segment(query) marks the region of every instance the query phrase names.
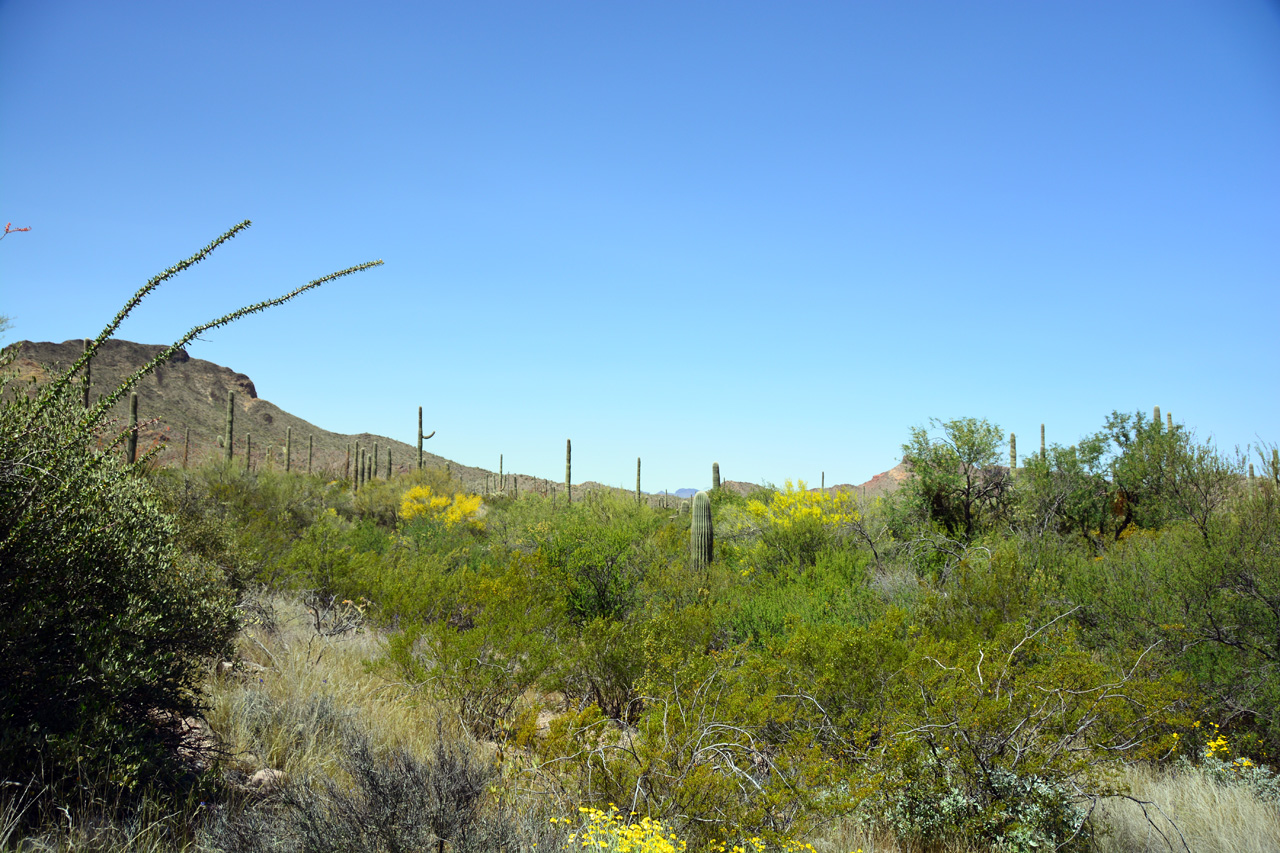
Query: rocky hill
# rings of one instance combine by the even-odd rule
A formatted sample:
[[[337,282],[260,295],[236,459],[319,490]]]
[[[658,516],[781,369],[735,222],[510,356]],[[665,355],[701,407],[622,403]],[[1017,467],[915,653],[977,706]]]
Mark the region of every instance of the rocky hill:
[[[380,470],[385,477],[389,449],[393,471],[404,472],[417,467],[417,447],[369,432],[353,435],[330,432],[293,415],[259,397],[250,377],[209,361],[193,358],[183,349],[138,384],[140,429],[139,451],[157,448],[159,464],[182,465],[184,453],[190,466],[222,458],[228,392],[235,391],[234,457],[243,462],[247,446],[254,469],[266,466],[283,467],[287,432],[292,431],[291,466],[305,471],[310,443],[312,470],[337,477],[345,474],[349,447],[358,442],[363,449],[378,445]],[[90,400],[94,400],[162,352],[165,347],[111,339],[104,343],[91,364]],[[84,342],[78,339],[59,343],[22,341],[14,366],[20,378],[46,379],[74,363],[82,353]],[[450,466],[452,474],[468,482],[482,481],[487,471],[458,464],[424,451],[424,467]],[[111,412],[117,426],[122,429],[128,418],[127,400],[120,401]]]
[[[337,478],[347,475],[348,449],[356,444],[369,451],[377,444],[380,476],[386,476],[388,449],[393,472],[407,472],[417,467],[417,446],[370,433],[353,435],[330,432],[293,415],[259,396],[249,376],[208,361],[193,358],[183,349],[138,384],[140,428],[139,451],[155,450],[159,465],[195,465],[224,458],[225,410],[229,393],[235,391],[234,457],[243,465],[247,449],[253,468],[283,467],[287,432],[292,431],[291,468],[307,470],[309,446],[311,470]],[[160,354],[166,347],[108,339],[99,350],[91,365],[91,402]],[[11,346],[20,347],[14,366],[20,378],[44,381],[73,364],[83,352],[83,340],[77,339],[60,343],[24,341]],[[500,487],[493,471],[460,464],[426,451],[430,442],[424,445],[424,467],[448,467],[452,476],[476,490],[501,487],[509,490],[546,492],[564,485],[521,474],[508,474]],[[908,474],[901,464],[859,486],[847,484],[829,487],[827,491],[854,490],[869,498],[892,492]],[[123,429],[128,417],[128,400],[121,400],[111,412],[117,429]],[[745,495],[759,488],[757,484],[726,480],[721,486]],[[575,494],[597,490],[626,491],[590,481],[574,485]],[[654,503],[679,503],[679,496],[648,495]]]

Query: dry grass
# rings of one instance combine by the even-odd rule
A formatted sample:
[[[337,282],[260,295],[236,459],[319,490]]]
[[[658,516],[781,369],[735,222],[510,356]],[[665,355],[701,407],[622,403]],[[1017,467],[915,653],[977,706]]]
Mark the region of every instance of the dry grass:
[[[390,681],[370,667],[381,651],[380,635],[363,627],[332,636],[322,636],[316,629],[314,615],[299,601],[275,595],[259,601],[260,617],[244,629],[238,642],[242,662],[233,673],[212,678],[208,687],[212,706],[207,719],[231,757],[231,767],[250,774],[261,768],[280,770],[296,778],[335,771],[334,741],[344,723],[355,723],[372,734],[379,746],[400,747],[421,756],[433,745],[442,711],[420,692]]]
[[[1099,808],[1101,821],[1111,830],[1098,846],[1107,853],[1152,853],[1156,851],[1187,850],[1197,853],[1272,853],[1280,850],[1280,807],[1264,802],[1248,787],[1222,785],[1198,772],[1135,767],[1128,772],[1126,781],[1134,798],[1155,804],[1146,807],[1150,822],[1137,803],[1121,800],[1111,800]]]

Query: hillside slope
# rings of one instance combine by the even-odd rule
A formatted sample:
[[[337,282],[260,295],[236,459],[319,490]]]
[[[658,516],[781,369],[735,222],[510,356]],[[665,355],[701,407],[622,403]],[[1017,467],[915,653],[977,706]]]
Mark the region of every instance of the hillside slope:
[[[370,433],[347,435],[325,430],[285,411],[259,396],[249,376],[208,361],[193,358],[181,350],[138,384],[140,429],[139,451],[158,447],[160,464],[181,465],[189,429],[188,465],[222,458],[228,392],[235,391],[234,456],[242,462],[249,443],[254,468],[270,465],[283,467],[287,431],[292,427],[292,467],[306,470],[309,439],[312,445],[312,469],[336,476],[344,475],[349,445],[356,443],[370,450],[378,443],[380,471],[385,476],[389,448],[394,471],[403,472],[417,467],[417,446]],[[108,339],[100,349],[91,366],[91,402],[162,352],[165,347]],[[82,354],[83,342],[77,339],[60,343],[22,341],[15,365],[19,376],[43,381],[73,363]],[[454,475],[468,481],[481,480],[488,471],[458,464],[424,451],[424,467],[449,466]],[[120,401],[111,413],[121,429],[128,420],[127,400]]]

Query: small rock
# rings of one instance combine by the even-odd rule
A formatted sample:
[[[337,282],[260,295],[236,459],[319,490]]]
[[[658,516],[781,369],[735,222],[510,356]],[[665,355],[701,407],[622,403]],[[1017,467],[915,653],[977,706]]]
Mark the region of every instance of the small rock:
[[[265,792],[283,785],[286,779],[284,771],[268,768],[263,768],[254,773],[246,782],[246,786],[251,789]]]

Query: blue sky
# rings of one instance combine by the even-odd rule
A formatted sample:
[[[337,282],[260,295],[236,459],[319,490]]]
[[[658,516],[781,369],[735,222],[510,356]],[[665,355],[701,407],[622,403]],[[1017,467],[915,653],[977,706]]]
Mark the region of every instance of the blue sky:
[[[95,334],[139,284],[246,217],[255,226],[145,302],[120,330],[123,339],[168,343],[196,324],[337,269],[381,257],[387,264],[196,341],[190,353],[251,375],[261,396],[327,429],[415,438],[417,405],[424,405],[433,451],[467,464],[561,477],[564,439],[573,438],[575,479],[633,484],[635,457],[644,458],[645,490],[707,485],[713,460],[731,480],[860,482],[896,463],[911,427],[934,417],[984,416],[1033,445],[1041,422],[1063,444],[1098,429],[1109,411],[1162,408],[1223,447],[1277,440],[1280,241],[1280,4],[1258,0],[1184,2],[568,3],[2,2],[0,10],[0,219],[33,229],[0,245],[0,311],[15,321],[8,338],[61,341]]]

